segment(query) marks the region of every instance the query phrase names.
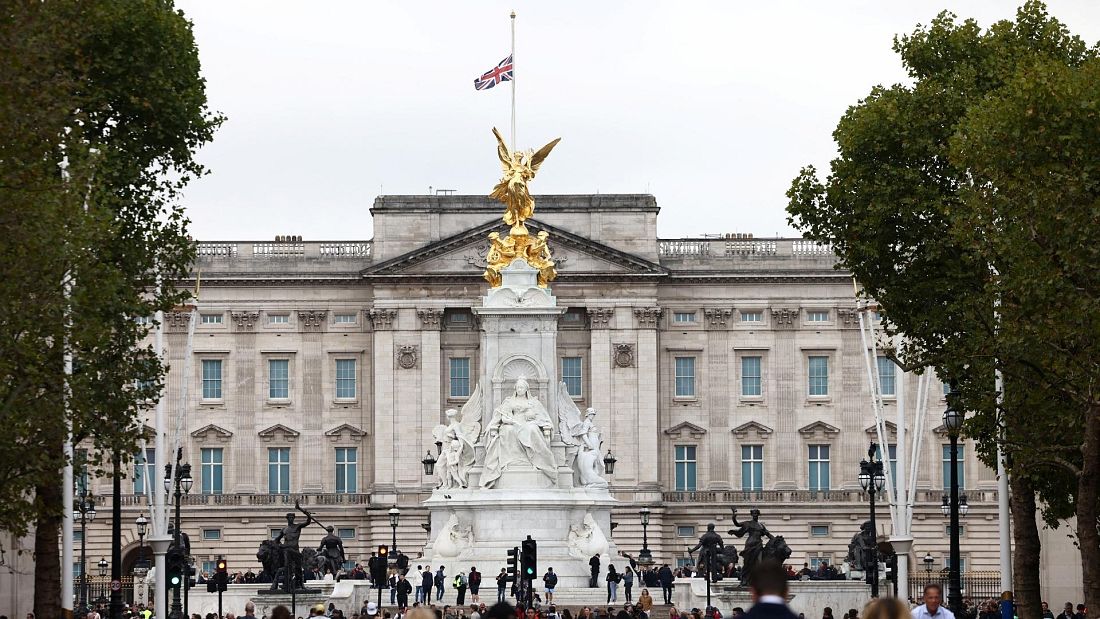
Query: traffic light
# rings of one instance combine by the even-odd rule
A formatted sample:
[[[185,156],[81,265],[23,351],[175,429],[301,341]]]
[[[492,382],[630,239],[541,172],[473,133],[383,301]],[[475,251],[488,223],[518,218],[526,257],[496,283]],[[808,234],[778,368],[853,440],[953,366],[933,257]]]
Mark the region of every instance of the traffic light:
[[[388,546],[381,544],[378,548],[377,554],[370,566],[371,577],[374,582],[376,587],[382,588],[386,582],[389,550]]]
[[[512,583],[516,582],[519,566],[519,547],[514,547],[507,550],[507,582]]]
[[[216,562],[215,579],[217,591],[226,592],[229,581],[229,576],[227,562],[225,558],[219,557]]]
[[[193,565],[187,564],[185,560],[185,567],[184,571],[186,575],[186,585],[188,589],[195,588],[197,583],[196,576],[196,571]]]
[[[522,577],[526,580],[533,580],[537,573],[537,546],[536,541],[531,538],[531,536],[527,536],[527,538],[521,542],[520,564]]]
[[[897,554],[889,554],[886,559],[886,572],[885,577],[887,581],[893,582],[897,582],[898,557]]]
[[[170,548],[166,555],[166,565],[167,583],[168,587],[177,588],[183,584],[184,576],[184,557],[182,551],[177,548]]]

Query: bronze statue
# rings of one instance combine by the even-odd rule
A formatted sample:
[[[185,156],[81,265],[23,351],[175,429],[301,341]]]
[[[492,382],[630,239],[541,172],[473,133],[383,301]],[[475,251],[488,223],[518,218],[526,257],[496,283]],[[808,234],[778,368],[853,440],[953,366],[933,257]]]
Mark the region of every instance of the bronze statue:
[[[866,571],[868,563],[867,560],[874,555],[869,556],[869,551],[873,551],[876,546],[875,534],[870,521],[865,521],[861,526],[860,531],[853,536],[848,546],[848,554],[845,560],[850,565],[853,570],[857,570]]]
[[[737,522],[737,508],[732,508],[732,521],[736,529],[731,529],[728,534],[746,538],[745,546],[740,554],[744,561],[744,565],[741,577],[741,585],[748,585],[751,572],[755,566],[764,556],[765,547],[763,540],[766,536],[770,540],[775,538],[759,520],[760,510],[755,508],[750,509],[751,521]],[[789,557],[790,551],[783,542],[783,547]]]
[[[293,588],[300,588],[303,582],[303,557],[299,547],[299,542],[301,531],[315,521],[311,513],[301,508],[296,500],[295,507],[307,515],[307,520],[302,524],[295,523],[295,515],[293,511],[286,514],[287,524],[274,539],[274,543],[278,545],[278,549],[284,571],[284,590],[289,592]]]
[[[317,551],[318,555],[323,559],[323,571],[331,571],[334,578],[342,567],[345,561],[345,553],[341,538],[334,534],[334,528],[331,526],[326,527],[327,534],[321,541]]]
[[[708,580],[713,581],[721,578],[722,570],[722,561],[721,554],[724,547],[724,543],[721,537],[715,530],[715,525],[712,523],[707,525],[707,530],[700,538],[698,543],[693,547],[688,548],[689,557],[696,550],[700,550],[700,557],[697,565]]]

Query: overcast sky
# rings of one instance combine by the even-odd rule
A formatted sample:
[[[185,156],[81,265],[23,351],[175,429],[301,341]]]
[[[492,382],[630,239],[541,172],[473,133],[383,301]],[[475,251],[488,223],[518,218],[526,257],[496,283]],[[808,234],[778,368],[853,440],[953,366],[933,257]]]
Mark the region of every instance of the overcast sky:
[[[517,135],[520,148],[537,148],[556,137],[563,138],[532,183],[534,193],[652,193],[661,207],[657,228],[661,238],[747,231],[759,236],[794,235],[785,218],[786,190],[802,164],[826,168],[836,149],[831,134],[841,114],[876,85],[906,80],[890,42],[946,8],[986,25],[1014,15],[1018,1],[860,1],[746,2],[554,1],[307,2],[179,0],[179,7],[193,20],[211,106],[228,119],[199,157],[213,172],[190,186],[185,199],[193,236],[205,240],[268,240],[279,234],[297,234],[308,240],[370,239],[373,235],[369,208],[378,194],[425,194],[433,187],[486,195],[500,176],[491,126],[508,135],[510,100],[509,84],[475,92],[472,81],[510,53],[509,11],[516,10]],[[1100,3],[1095,0],[1047,0],[1050,11],[1091,44],[1100,38]]]

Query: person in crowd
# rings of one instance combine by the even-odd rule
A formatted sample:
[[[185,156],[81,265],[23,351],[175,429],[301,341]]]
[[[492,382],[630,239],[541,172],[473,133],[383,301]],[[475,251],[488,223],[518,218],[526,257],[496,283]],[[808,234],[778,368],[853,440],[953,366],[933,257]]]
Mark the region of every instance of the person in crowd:
[[[786,606],[786,597],[788,590],[788,580],[786,572],[780,564],[773,561],[764,560],[756,564],[750,575],[750,593],[754,604],[745,615],[745,619],[795,619],[795,614]]]
[[[291,614],[289,609],[285,606],[279,605],[273,608],[269,619],[294,619]]]
[[[607,603],[617,602],[617,591],[618,585],[622,578],[621,576],[613,564],[609,564],[607,574],[605,579],[607,584]]]
[[[642,613],[648,618],[652,610],[654,603],[653,599],[649,592],[648,588],[643,588],[639,596],[638,605]]]
[[[634,581],[635,575],[633,568],[627,565],[623,571],[621,576],[624,589],[625,600],[628,602],[632,602],[632,597],[631,592]]]
[[[1045,600],[1041,603],[1042,611],[1042,619],[1055,619],[1054,615],[1050,609],[1048,604]]]
[[[506,570],[506,568],[502,568],[496,578],[497,590],[497,604],[505,603],[505,592],[507,587],[508,581]]]
[[[553,603],[553,594],[558,582],[558,577],[554,572],[552,567],[548,567],[547,571],[542,578],[544,585],[547,603]]]
[[[594,588],[598,587],[598,583],[600,568],[600,558],[598,554],[596,554],[589,560],[590,570],[590,580],[589,587]]]
[[[926,584],[923,590],[923,603],[912,610],[911,613],[912,619],[955,619],[954,614],[948,609],[941,605],[943,600],[942,587],[938,584],[934,583]]]
[[[468,585],[472,600],[474,604],[480,603],[479,591],[482,580],[482,575],[476,568],[476,566],[472,566],[468,575],[467,578]]]
[[[834,619],[832,607],[825,607],[823,610],[823,614],[822,619]]]
[[[660,585],[662,589],[664,604],[667,605],[671,604],[673,585],[675,578],[671,569],[668,564],[664,564],[658,572],[658,577]]]
[[[863,619],[907,619],[910,612],[906,605],[896,598],[885,597],[874,599],[863,608]]]
[[[434,576],[433,584],[436,589],[436,603],[441,602],[443,599],[446,583],[445,570],[444,566],[440,565]]]
[[[255,604],[251,601],[247,601],[244,607],[244,614],[238,619],[256,619],[255,614]]]

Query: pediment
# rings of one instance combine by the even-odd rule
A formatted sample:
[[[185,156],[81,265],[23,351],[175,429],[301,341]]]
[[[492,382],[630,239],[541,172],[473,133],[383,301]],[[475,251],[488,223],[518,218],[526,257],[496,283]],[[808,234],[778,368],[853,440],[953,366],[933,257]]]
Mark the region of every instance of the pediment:
[[[821,421],[816,421],[797,430],[804,438],[810,438],[818,436],[831,437],[839,434],[840,430],[834,426]]]
[[[889,421],[885,421],[886,431],[889,436],[896,436],[897,431],[897,427],[896,423]],[[865,429],[865,433],[873,437],[877,437],[877,426],[873,425]]]
[[[208,424],[190,433],[190,434],[198,443],[207,442],[228,442],[233,435],[232,432],[214,424]]]
[[[263,441],[279,440],[288,441],[294,441],[299,437],[300,433],[281,424],[276,424],[257,433]]]
[[[141,435],[145,440],[150,441],[155,440],[156,434],[156,429],[146,424],[142,424],[140,430]]]
[[[765,438],[774,433],[772,429],[755,421],[749,421],[733,429],[732,432],[736,438],[743,439],[747,437],[751,434],[758,438]]]
[[[325,436],[329,437],[330,441],[335,442],[341,440],[347,440],[358,441],[366,436],[366,432],[350,424],[344,423],[325,432]]]
[[[469,278],[481,279],[489,246],[487,235],[495,230],[504,236],[509,228],[497,219],[394,258],[368,267],[360,272],[366,280],[385,280],[410,277],[437,279]],[[532,235],[545,230],[550,236],[549,242],[557,267],[559,280],[580,280],[596,278],[645,278],[665,275],[668,271],[658,264],[531,218],[525,223]]]
[[[665,434],[673,438],[682,438],[686,436],[697,439],[702,437],[707,433],[706,429],[686,421],[685,421],[663,431]]]

